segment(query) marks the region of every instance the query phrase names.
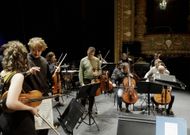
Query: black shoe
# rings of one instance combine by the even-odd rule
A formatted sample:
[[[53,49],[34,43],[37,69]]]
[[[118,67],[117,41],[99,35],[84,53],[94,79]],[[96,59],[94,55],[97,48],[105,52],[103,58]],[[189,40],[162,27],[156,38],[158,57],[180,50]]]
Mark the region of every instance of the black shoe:
[[[119,111],[122,112],[122,108],[119,108]]]
[[[162,113],[162,110],[156,107],[155,110],[157,113]]]
[[[166,112],[168,116],[174,116],[174,112],[170,110],[170,111],[167,110]]]
[[[118,105],[119,109],[119,111],[122,111],[122,105]]]
[[[131,110],[130,112],[127,108],[125,112],[127,113],[131,113]]]
[[[58,101],[57,106],[64,106],[64,103],[59,102]]]
[[[60,124],[59,122],[55,122],[54,125],[55,128],[57,128],[61,125]]]

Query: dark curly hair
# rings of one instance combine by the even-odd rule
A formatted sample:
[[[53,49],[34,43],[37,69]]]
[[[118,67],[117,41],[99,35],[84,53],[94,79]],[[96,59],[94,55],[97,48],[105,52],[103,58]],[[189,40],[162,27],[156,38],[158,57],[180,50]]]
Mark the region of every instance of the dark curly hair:
[[[28,66],[27,55],[28,52],[25,46],[19,41],[15,41],[17,40],[13,41],[9,41],[6,45],[6,48],[3,53],[3,57],[2,64],[4,70],[7,71],[26,72],[24,71],[28,70]]]

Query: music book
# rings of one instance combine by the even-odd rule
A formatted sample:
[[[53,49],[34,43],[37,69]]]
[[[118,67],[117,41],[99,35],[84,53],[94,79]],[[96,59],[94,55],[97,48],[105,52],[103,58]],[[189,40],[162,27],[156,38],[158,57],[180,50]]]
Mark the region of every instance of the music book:
[[[176,77],[173,75],[159,74],[160,73],[154,75],[154,79],[160,81],[158,80],[162,81],[175,82],[176,82]]]
[[[184,118],[174,117],[173,117],[157,116],[156,119],[156,135],[187,135],[187,123],[185,119]]]
[[[40,115],[45,119],[53,126],[53,120],[54,122],[53,114],[52,99],[46,99],[41,101],[43,102],[38,106],[39,112]],[[52,128],[40,117],[36,117],[35,115],[35,124],[36,130],[43,129],[48,129]]]

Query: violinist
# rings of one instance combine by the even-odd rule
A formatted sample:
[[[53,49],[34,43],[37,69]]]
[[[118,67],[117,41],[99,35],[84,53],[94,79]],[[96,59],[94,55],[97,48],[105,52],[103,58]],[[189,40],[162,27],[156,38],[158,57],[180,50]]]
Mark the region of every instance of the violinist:
[[[62,87],[60,75],[60,67],[57,66],[57,61],[56,56],[54,52],[49,52],[48,54],[47,52],[46,59],[48,63],[52,78],[52,82],[53,86],[52,88],[53,94],[61,94],[62,92]],[[64,104],[60,101],[59,97],[60,98],[59,96],[55,98],[55,101],[59,102],[56,104],[59,106],[63,106]],[[55,69],[59,68],[58,69],[58,70]],[[56,71],[57,73],[54,72]]]
[[[101,74],[101,65],[100,60],[96,57],[95,56],[95,48],[93,47],[89,47],[87,51],[87,56],[86,56],[80,60],[79,73],[79,81],[82,87],[83,86],[86,84],[90,84],[92,81],[93,80],[98,78]],[[95,97],[93,96],[89,96],[91,97],[88,97],[89,102],[89,106],[88,111],[91,112],[92,112],[93,104],[94,106],[94,101]],[[80,100],[82,101],[81,102],[84,107],[86,103],[86,99],[84,98]]]
[[[51,90],[52,85],[51,78],[51,74],[50,72],[48,63],[46,59],[42,56],[42,52],[48,47],[44,40],[40,37],[34,37],[29,40],[28,44],[30,52],[29,52],[27,57],[29,66],[29,68],[35,67],[39,67],[39,72],[36,72],[32,74],[31,75],[26,77],[27,83],[28,90],[29,89],[34,90],[38,90],[42,92],[43,94],[43,96],[48,96],[52,93]],[[41,129],[37,130],[38,135],[48,135],[49,128],[46,129]],[[52,106],[50,105],[48,106],[52,108]]]
[[[6,48],[3,53],[4,55],[2,63],[3,67],[3,71],[1,72],[1,76],[4,80],[5,81],[6,80],[6,86],[4,83],[4,87],[3,92],[8,91],[8,94],[5,103],[6,109],[13,111],[10,113],[6,112],[8,111],[3,111],[3,112],[0,117],[0,129],[2,130],[3,134],[4,135],[37,135],[35,130],[34,115],[38,116],[38,109],[34,107],[26,105],[19,100],[19,97],[21,93],[30,92],[23,86],[26,82],[23,74],[21,73],[28,71],[27,60],[27,50],[26,48],[21,42],[17,41],[9,41]],[[9,123],[6,126],[5,123]],[[9,77],[10,79],[5,79]],[[3,126],[4,128],[1,127]]]

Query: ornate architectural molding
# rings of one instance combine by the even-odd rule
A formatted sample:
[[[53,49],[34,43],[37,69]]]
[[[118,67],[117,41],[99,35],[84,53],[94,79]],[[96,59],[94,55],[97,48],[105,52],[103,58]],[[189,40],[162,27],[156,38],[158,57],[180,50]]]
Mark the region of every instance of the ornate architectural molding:
[[[120,54],[122,53],[122,45],[124,41],[129,41],[134,39],[134,32],[133,28],[134,22],[134,16],[133,1],[129,0],[116,0],[115,3],[115,36],[115,47],[114,47],[115,52],[114,50],[115,60],[113,61],[117,62],[120,58]]]
[[[162,52],[163,55],[171,57],[184,56],[190,56],[190,47],[189,49],[190,43],[190,35],[184,34],[158,34],[156,35],[148,35],[144,36],[144,41],[142,45],[142,53],[146,55],[151,55],[158,51]]]
[[[190,34],[155,34],[153,35],[149,34],[145,34],[146,32],[146,23],[147,19],[146,14],[147,0],[116,0],[115,3],[115,53],[114,51],[115,57],[115,62],[118,62],[120,55],[122,51],[122,44],[123,42],[135,40],[136,41],[140,41],[142,46],[141,47],[141,53],[145,55],[151,55],[153,54],[157,51],[161,51],[164,55],[172,57],[183,56],[190,57]],[[189,16],[188,20],[190,23],[190,10],[189,12]],[[189,8],[190,6],[190,1],[189,3]],[[190,29],[190,24],[189,27]]]

